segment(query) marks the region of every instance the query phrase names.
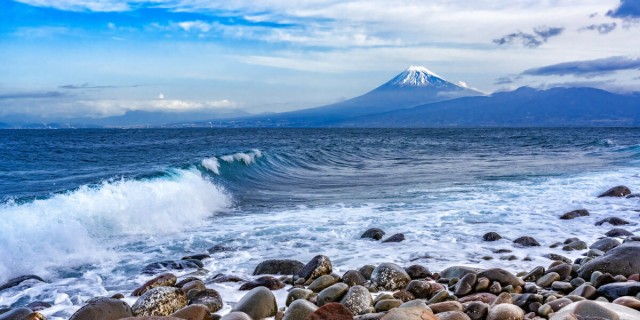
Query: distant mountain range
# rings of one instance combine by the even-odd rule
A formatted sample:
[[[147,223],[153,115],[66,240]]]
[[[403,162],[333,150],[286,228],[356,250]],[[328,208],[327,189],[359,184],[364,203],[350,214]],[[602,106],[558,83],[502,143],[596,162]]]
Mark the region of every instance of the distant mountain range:
[[[640,126],[640,94],[617,94],[594,88],[554,88],[543,90],[524,87],[508,92],[499,92],[487,95],[468,87],[463,83],[453,84],[424,67],[412,66],[377,88],[363,95],[334,104],[289,112],[251,115],[238,110],[181,113],[167,112],[128,111],[125,115],[96,119],[90,118],[70,119],[62,123],[49,123],[36,119],[30,122],[17,123],[10,118],[0,118],[0,128],[20,127],[25,128],[108,127],[320,127],[525,127],[598,126]]]

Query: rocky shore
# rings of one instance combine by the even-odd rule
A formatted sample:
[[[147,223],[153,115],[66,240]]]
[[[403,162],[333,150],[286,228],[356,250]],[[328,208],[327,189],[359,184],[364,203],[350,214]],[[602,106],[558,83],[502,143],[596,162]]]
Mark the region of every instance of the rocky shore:
[[[343,319],[375,320],[417,319],[464,320],[485,320],[550,319],[554,320],[597,319],[625,320],[640,319],[640,238],[623,227],[635,223],[615,217],[604,217],[595,224],[612,227],[603,238],[589,244],[577,238],[561,239],[549,247],[569,252],[583,251],[581,258],[571,259],[556,253],[544,255],[550,262],[525,272],[513,272],[499,268],[482,269],[466,266],[453,266],[434,272],[424,265],[417,264],[402,266],[391,262],[365,266],[339,274],[335,273],[330,257],[319,255],[307,262],[284,259],[263,261],[257,265],[250,280],[236,275],[220,274],[210,277],[202,272],[203,260],[211,258],[209,254],[190,255],[181,259],[156,262],[143,267],[142,271],[149,279],[133,291],[106,297],[96,297],[88,300],[70,319],[75,320],[102,319],[174,319],[203,320],[207,319],[244,320],[271,318],[288,320]],[[40,311],[52,306],[46,302],[32,302],[22,307],[10,309],[0,309],[0,320],[45,319]],[[210,285],[229,282],[237,283],[240,291],[247,291],[238,302],[225,308],[225,298]],[[364,231],[361,237],[364,241],[401,242],[405,239],[403,234],[386,235],[382,229],[375,228]],[[1,291],[29,282],[45,281],[34,274],[12,279],[0,287]],[[534,235],[525,235],[514,240],[512,245],[520,248],[541,247]],[[603,193],[599,197],[635,197],[627,187],[617,186]],[[558,216],[563,220],[577,219],[590,215],[588,209],[577,209]],[[482,235],[482,241],[491,242],[502,239],[499,230]],[[278,304],[274,291],[286,291],[285,303]],[[179,277],[174,274],[186,270],[194,271]],[[212,247],[209,252],[226,249],[222,247]]]

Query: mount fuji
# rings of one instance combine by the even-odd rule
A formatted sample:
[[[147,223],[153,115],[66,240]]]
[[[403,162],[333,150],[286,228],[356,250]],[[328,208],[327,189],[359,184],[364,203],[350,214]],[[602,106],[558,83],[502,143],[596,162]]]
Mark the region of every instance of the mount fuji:
[[[295,111],[246,118],[233,121],[235,126],[257,126],[261,127],[278,126],[292,127],[327,126],[351,118],[409,108],[430,103],[470,96],[479,96],[484,94],[468,87],[463,83],[455,84],[446,80],[423,66],[411,66],[382,85],[363,95],[334,104]]]

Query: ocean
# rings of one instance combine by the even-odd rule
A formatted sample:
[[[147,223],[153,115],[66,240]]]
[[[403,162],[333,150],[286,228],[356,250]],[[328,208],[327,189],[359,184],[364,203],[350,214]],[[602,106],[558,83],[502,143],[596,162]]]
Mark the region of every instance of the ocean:
[[[42,300],[53,305],[40,312],[52,319],[66,319],[90,297],[129,293],[150,278],[139,271],[147,264],[205,252],[215,246],[224,247],[203,261],[208,277],[221,273],[250,278],[256,264],[267,259],[296,259],[305,263],[318,253],[330,257],[337,274],[369,264],[392,262],[402,265],[421,264],[435,272],[454,265],[504,268],[516,272],[550,264],[545,253],[557,253],[576,259],[581,253],[548,248],[553,243],[575,236],[590,243],[611,229],[611,225],[594,226],[596,221],[613,215],[634,222],[625,229],[636,233],[640,198],[596,198],[602,192],[616,185],[626,185],[633,191],[640,191],[640,128],[453,129],[194,129],[0,130],[0,284],[19,275],[36,274],[48,282],[30,281],[0,292],[0,307],[15,307]],[[399,243],[382,243],[359,238],[370,227],[382,228],[387,234],[404,233],[406,240]],[[241,297],[237,283],[211,284],[225,300],[224,314]],[[533,248],[516,248],[510,241],[524,235],[535,237],[542,246]],[[559,220],[561,213],[582,208],[588,209],[591,215],[572,220]],[[481,241],[483,233],[497,231],[504,239],[490,243]],[[281,289],[275,295],[282,302],[287,290]],[[498,249],[510,249],[508,253],[493,253]],[[176,271],[181,276],[194,270]]]

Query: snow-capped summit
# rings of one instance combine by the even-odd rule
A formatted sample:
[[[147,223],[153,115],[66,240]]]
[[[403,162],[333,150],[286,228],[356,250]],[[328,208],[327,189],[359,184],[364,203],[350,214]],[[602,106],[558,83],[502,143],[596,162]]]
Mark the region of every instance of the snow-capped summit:
[[[406,87],[406,86],[413,87],[426,87],[426,86],[438,88],[451,88],[458,87],[458,85],[451,83],[430,70],[423,66],[411,66],[404,71],[385,84],[389,86]]]

